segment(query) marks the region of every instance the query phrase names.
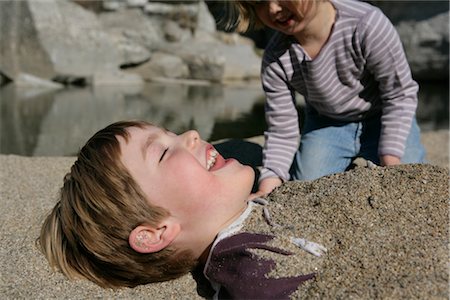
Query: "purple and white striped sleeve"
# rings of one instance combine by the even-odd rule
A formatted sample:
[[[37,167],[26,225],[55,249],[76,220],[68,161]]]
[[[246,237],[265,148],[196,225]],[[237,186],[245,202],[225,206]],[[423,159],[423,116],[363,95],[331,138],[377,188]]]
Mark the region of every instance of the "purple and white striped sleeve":
[[[389,20],[380,10],[376,9],[369,14],[362,25],[363,31],[361,35],[361,44],[366,60],[367,68],[373,73],[374,77],[379,83],[380,97],[382,101],[382,115],[381,119],[382,125],[378,149],[379,155],[393,155],[401,158],[404,153],[405,144],[410,130],[412,119],[414,117],[417,105],[417,97],[418,85],[412,78],[411,72],[399,37],[394,27]]]
[[[279,177],[284,181],[289,180],[289,170],[293,160],[294,155],[298,147],[300,136],[298,121],[298,116],[295,105],[295,95],[288,85],[285,71],[281,66],[279,61],[265,56],[263,62],[261,80],[266,95],[265,116],[268,129],[265,133],[265,143],[263,153],[263,167],[261,171],[260,181],[269,177]]]

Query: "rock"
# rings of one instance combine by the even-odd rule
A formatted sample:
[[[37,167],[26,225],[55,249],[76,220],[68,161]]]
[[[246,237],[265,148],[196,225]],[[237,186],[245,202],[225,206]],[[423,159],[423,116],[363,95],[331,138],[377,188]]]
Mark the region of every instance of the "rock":
[[[143,7],[147,4],[148,0],[126,0],[126,3],[128,7]]]
[[[157,78],[189,78],[189,70],[188,66],[184,63],[182,59],[177,56],[160,52],[155,52],[150,61],[128,71],[139,74],[145,80],[151,81]]]
[[[8,78],[14,79],[17,73],[28,73],[45,79],[66,78],[79,78],[78,82],[88,83],[94,74],[116,72],[119,68],[132,68],[148,61],[154,51],[165,52],[178,57],[182,60],[180,75],[171,75],[165,79],[184,77],[191,80],[218,82],[240,80],[259,77],[260,58],[251,49],[255,46],[246,42],[238,44],[245,39],[236,39],[237,43],[230,44],[222,42],[225,34],[217,35],[215,22],[204,1],[152,2],[144,0],[112,1],[103,1],[101,5],[87,4],[80,0],[73,2],[68,0],[39,2],[27,0],[23,1],[1,1],[0,20],[3,25],[2,51],[8,59],[0,61],[0,71]],[[189,74],[185,75],[185,64],[189,69]],[[102,6],[106,11],[98,11]],[[15,22],[21,18],[25,22]],[[160,73],[157,80],[162,78]],[[60,82],[68,84],[65,80]]]
[[[16,1],[0,1],[0,19],[2,30],[2,37],[0,47],[4,58],[0,63],[0,85],[7,82],[6,78],[13,80],[18,73],[27,73],[46,79],[53,79],[58,76],[81,78],[87,78],[98,72],[116,71],[117,69],[135,67],[148,61],[154,51],[170,53],[182,59],[184,65],[188,65],[190,72],[188,80],[207,80],[213,82],[234,82],[259,77],[260,62],[261,58],[252,51],[255,46],[244,39],[235,39],[236,35],[217,31],[216,23],[207,5],[211,8],[218,19],[223,13],[222,3],[205,2],[204,0],[188,1],[108,0],[87,2],[82,0]],[[449,47],[448,34],[448,2],[442,1],[400,1],[369,1],[381,8],[394,23],[402,40],[415,80],[440,80],[448,78],[449,67],[448,51]],[[262,31],[258,33],[248,33],[262,48],[272,31]]]
[[[449,12],[449,5],[448,1],[435,0],[421,1],[410,0],[404,1],[396,1],[374,0],[367,1],[380,8],[384,13],[392,22],[395,25],[402,21],[415,21],[425,20],[444,12]]]
[[[220,82],[223,77],[226,61],[225,57],[219,49],[217,43],[198,43],[194,38],[183,43],[171,44],[166,50],[167,52],[180,57],[189,68],[190,76],[191,79],[207,80],[215,82]]]
[[[46,80],[29,74],[23,73],[19,73],[21,74],[18,74],[15,81],[14,80],[14,84],[16,87],[25,88],[34,88],[47,89],[51,90],[64,88],[65,87],[61,84],[52,81]]]
[[[149,60],[151,56],[151,52],[144,47],[123,36],[119,36],[115,41],[116,44],[121,57],[120,67],[127,67],[141,64]]]
[[[198,5],[198,1],[195,1],[181,4],[173,5],[168,2],[167,3],[161,2],[156,2],[150,1],[145,5],[144,10],[147,14],[151,15],[155,15],[166,16],[170,18],[175,18],[178,16],[185,16],[191,19],[195,19],[197,15]]]
[[[100,22],[107,32],[117,35],[122,35],[127,40],[144,47],[150,51],[153,51],[159,48],[164,39],[164,32],[160,25],[161,20],[158,18],[148,18],[141,9],[125,9],[112,12],[104,12],[99,14],[98,17]]]
[[[375,0],[370,2],[381,9],[392,22],[396,28],[402,41],[411,69],[414,78],[418,80],[443,80],[448,79],[449,73],[449,2],[437,0],[421,1],[393,1]]]
[[[144,8],[144,12],[151,17],[156,17],[173,20],[177,22],[181,27],[190,29],[195,30],[197,23],[197,16],[199,8],[199,1],[189,1],[184,3],[182,2],[177,3],[177,2],[172,3],[170,2],[162,3],[164,2],[148,2]]]
[[[112,26],[106,22],[102,22],[105,27],[108,28],[107,30],[111,37],[112,42],[115,44],[118,51],[120,57],[119,62],[120,66],[123,67],[138,65],[150,59],[151,53],[150,47],[145,47],[146,44],[141,42],[139,36],[137,39],[135,36],[136,31],[128,31],[124,28],[116,28]],[[150,33],[148,34],[145,39],[149,39]],[[100,22],[105,19],[100,18]],[[129,32],[132,34],[127,34]]]
[[[110,72],[106,73],[98,72],[93,75],[91,84],[94,86],[122,85],[126,86],[127,85],[135,85],[142,86],[144,83],[143,79],[137,74],[133,74],[128,72],[118,71]]]
[[[103,0],[102,2],[102,6],[104,10],[109,11],[116,11],[125,6],[125,2],[124,4],[121,0]]]
[[[261,62],[261,58],[256,54],[254,50],[254,46],[242,43],[242,44],[233,45],[223,44],[218,44],[217,49],[223,54],[225,58],[224,73],[222,76],[222,81],[245,80],[258,80],[260,77]]]
[[[213,17],[204,1],[200,1],[199,4],[199,8],[197,16],[197,22],[195,30],[195,35],[203,34],[208,33],[212,34],[216,33],[216,23],[214,18]]]
[[[449,14],[448,11],[422,21],[402,21],[397,26],[397,30],[403,43],[410,67],[415,79],[420,80],[441,80],[448,77],[449,71]]]
[[[14,79],[18,73],[29,73],[43,78],[50,79],[59,74],[79,76],[89,76],[96,72],[105,72],[115,70],[120,63],[120,57],[109,35],[104,32],[94,13],[84,9],[80,6],[70,1],[60,1],[52,0],[43,2],[39,1],[26,0],[26,1],[1,1],[0,17],[3,32],[7,32],[2,37],[1,45],[3,56],[9,58],[0,60],[0,69],[9,77]]]
[[[189,28],[182,28],[179,24],[179,23],[172,20],[166,20],[162,23],[165,39],[169,42],[182,42],[186,41],[191,38],[192,38],[192,34]]]

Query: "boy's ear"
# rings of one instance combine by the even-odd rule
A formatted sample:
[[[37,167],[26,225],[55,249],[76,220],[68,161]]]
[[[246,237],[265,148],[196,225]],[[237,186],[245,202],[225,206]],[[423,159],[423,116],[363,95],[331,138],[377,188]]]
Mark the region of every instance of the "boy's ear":
[[[173,241],[180,231],[181,229],[180,225],[176,223],[167,222],[162,224],[156,228],[151,226],[145,225],[140,225],[132,230],[129,236],[129,244],[134,251],[141,253],[152,253],[157,252],[165,248]]]

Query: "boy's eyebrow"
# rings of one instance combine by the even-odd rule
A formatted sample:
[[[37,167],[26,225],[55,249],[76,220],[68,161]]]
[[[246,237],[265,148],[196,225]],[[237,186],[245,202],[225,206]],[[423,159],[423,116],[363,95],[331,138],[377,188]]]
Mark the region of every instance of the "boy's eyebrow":
[[[144,143],[143,143],[141,148],[142,156],[144,159],[145,161],[146,157],[147,151],[146,151],[150,145],[151,145],[158,135],[157,133],[151,133],[146,139]]]

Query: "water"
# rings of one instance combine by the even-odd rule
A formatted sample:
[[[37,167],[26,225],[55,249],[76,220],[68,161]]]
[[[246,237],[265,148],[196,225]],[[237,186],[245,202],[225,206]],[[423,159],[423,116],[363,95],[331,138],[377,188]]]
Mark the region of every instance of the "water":
[[[259,84],[253,83],[230,86],[216,85],[201,86],[150,83],[142,87],[131,87],[127,86],[72,88],[55,91],[48,91],[36,89],[19,89],[12,85],[0,88],[1,125],[0,130],[0,153],[30,156],[73,156],[90,136],[100,129],[115,121],[127,119],[143,119],[157,124],[177,133],[190,129],[197,129],[204,140],[214,141],[229,138],[243,138],[261,135],[265,129],[264,114],[264,97]],[[430,83],[422,83],[419,95],[418,119],[423,131],[434,130],[444,128],[448,129],[448,84]]]

